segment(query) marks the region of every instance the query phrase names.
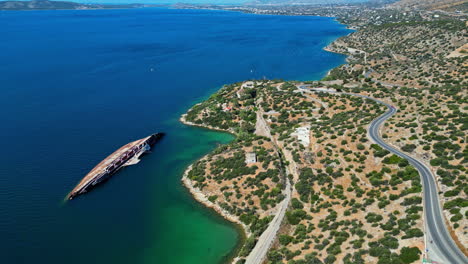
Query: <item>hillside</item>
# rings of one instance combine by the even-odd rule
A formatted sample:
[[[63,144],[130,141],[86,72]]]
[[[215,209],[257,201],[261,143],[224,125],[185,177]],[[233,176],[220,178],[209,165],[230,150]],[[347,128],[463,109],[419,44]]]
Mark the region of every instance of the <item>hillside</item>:
[[[386,110],[380,104],[341,92],[376,98],[398,110],[384,125],[380,131],[383,141],[417,159],[431,170],[439,191],[437,195],[444,213],[437,221],[446,223],[450,235],[466,255],[468,222],[466,172],[468,157],[465,137],[467,128],[467,30],[466,15],[456,12],[422,10],[418,7],[405,10],[398,8],[377,8],[362,6],[263,6],[217,7],[221,9],[260,14],[293,15],[316,15],[334,17],[356,31],[335,41],[325,49],[347,55],[347,63],[330,71],[326,78],[316,82],[253,81],[228,85],[206,101],[195,106],[185,115],[186,121],[201,126],[228,130],[237,136],[235,143],[221,148],[193,165],[188,179],[208,201],[243,225],[249,237],[238,255],[235,264],[249,263],[251,249],[264,244],[261,237],[272,219],[281,212],[280,204],[289,196],[290,203],[278,233],[265,257],[268,264],[340,263],[353,264],[420,263],[423,258],[442,263],[464,263],[460,261],[445,261],[447,253],[440,254],[440,243],[432,237],[436,229],[424,226],[435,219],[423,202],[423,188],[418,171],[406,160],[375,144],[369,137],[370,122]],[[257,156],[256,162],[248,163],[250,155]]]
[[[432,10],[451,10],[455,9],[462,10],[466,10],[467,5],[468,1],[464,0],[401,0],[391,5],[391,7],[402,8],[412,8]]]

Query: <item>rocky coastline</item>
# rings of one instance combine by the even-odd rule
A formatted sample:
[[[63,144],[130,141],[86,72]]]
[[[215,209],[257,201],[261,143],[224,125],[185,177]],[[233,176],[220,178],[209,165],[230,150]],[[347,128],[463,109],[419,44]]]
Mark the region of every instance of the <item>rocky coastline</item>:
[[[198,188],[193,185],[192,181],[188,178],[188,174],[192,168],[191,164],[184,172],[181,180],[183,184],[188,190],[196,200],[205,206],[212,209],[222,216],[225,219],[242,227],[242,229],[247,237],[251,235],[251,233],[249,229],[244,223],[240,221],[239,217],[230,213],[222,208],[217,204],[210,201],[206,195]],[[232,131],[213,127],[204,125],[198,125],[185,119],[186,113],[179,119],[185,125],[201,127],[202,128],[206,128],[211,130],[215,130],[223,132],[232,133]],[[200,159],[207,158],[205,156]]]

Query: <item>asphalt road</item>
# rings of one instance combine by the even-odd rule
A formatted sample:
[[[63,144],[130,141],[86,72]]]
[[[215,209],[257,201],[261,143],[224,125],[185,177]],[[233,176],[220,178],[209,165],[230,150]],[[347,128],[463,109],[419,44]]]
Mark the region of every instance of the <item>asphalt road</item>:
[[[291,196],[291,185],[288,179],[286,182],[285,194],[285,198],[280,204],[278,212],[270,223],[266,230],[262,233],[253,249],[247,257],[245,264],[261,264],[265,259],[268,251],[276,237],[278,231],[280,227],[289,203]]]
[[[390,109],[388,111],[373,121],[369,127],[368,131],[368,135],[372,140],[383,148],[397,155],[406,159],[419,171],[423,184],[424,212],[426,229],[428,253],[430,258],[439,260],[443,263],[458,264],[468,263],[468,259],[460,250],[451,237],[447,230],[438,197],[438,193],[435,178],[429,168],[422,162],[389,145],[383,141],[379,134],[379,129],[385,121],[397,112],[396,108],[379,100],[365,96],[353,94],[352,95],[364,97],[385,105]]]
[[[371,97],[357,94],[347,93],[341,93],[366,98],[375,101],[388,107],[389,109],[387,112],[380,116],[371,123],[368,130],[368,135],[374,142],[390,152],[406,159],[419,171],[423,184],[424,218],[426,234],[426,246],[430,260],[436,260],[440,263],[449,264],[468,264],[468,259],[458,247],[453,240],[450,235],[445,224],[443,215],[439,201],[438,193],[435,178],[431,171],[424,163],[385,143],[380,136],[379,130],[384,122],[397,112],[397,109],[391,105]],[[319,90],[320,92],[339,93],[334,91]],[[306,86],[302,85],[299,89],[306,89]]]
[[[368,96],[357,94],[336,92],[331,90],[320,89],[319,92],[346,94],[369,99],[375,101],[388,107],[389,110],[380,116],[371,123],[368,130],[368,135],[374,142],[390,152],[406,159],[419,171],[423,184],[424,218],[426,234],[426,246],[430,259],[446,264],[468,264],[468,259],[461,251],[450,236],[444,223],[444,219],[438,198],[437,188],[434,176],[424,163],[400,151],[384,142],[380,136],[379,130],[384,122],[397,112],[396,108],[384,102]],[[285,214],[291,197],[291,187],[289,181],[287,181],[286,192],[286,198],[282,201],[278,212],[270,223],[268,227],[259,238],[257,243],[246,259],[246,264],[259,264],[263,262],[270,247],[275,238]],[[299,85],[298,89],[309,89],[309,85]]]

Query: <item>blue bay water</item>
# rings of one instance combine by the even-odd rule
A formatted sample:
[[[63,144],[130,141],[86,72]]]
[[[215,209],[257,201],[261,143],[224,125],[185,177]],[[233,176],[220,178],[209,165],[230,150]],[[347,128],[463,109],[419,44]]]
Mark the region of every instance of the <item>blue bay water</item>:
[[[229,135],[181,125],[177,118],[192,105],[225,84],[250,79],[270,78],[297,79],[320,79],[330,69],[344,62],[343,56],[326,52],[321,49],[338,37],[350,32],[331,18],[278,16],[265,16],[218,11],[153,9],[117,10],[0,12],[0,137],[2,149],[0,156],[0,253],[1,263],[207,263],[220,263],[232,252],[241,238],[235,227],[195,202],[180,184],[181,173],[192,162],[219,145],[233,139]],[[168,134],[140,164],[124,169],[99,188],[73,201],[64,203],[63,199],[79,180],[102,159],[122,145],[157,131]]]

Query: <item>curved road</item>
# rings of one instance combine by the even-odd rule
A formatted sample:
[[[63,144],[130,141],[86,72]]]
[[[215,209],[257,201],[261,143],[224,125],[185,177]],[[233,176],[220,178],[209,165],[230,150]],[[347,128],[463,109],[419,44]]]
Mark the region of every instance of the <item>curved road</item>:
[[[397,112],[397,109],[393,106],[374,98],[363,95],[344,92],[340,93],[369,99],[384,105],[390,109],[387,112],[380,116],[371,123],[368,130],[368,136],[376,143],[390,152],[406,159],[419,171],[423,184],[424,210],[425,227],[427,240],[432,242],[426,243],[428,253],[430,259],[440,261],[437,263],[452,264],[468,264],[468,259],[462,252],[455,243],[448,232],[444,220],[443,214],[440,206],[437,188],[434,176],[429,168],[422,162],[408,155],[384,142],[379,134],[379,130],[384,122]],[[333,91],[320,89],[320,92],[337,93]],[[304,85],[300,85],[299,89],[306,89]]]
[[[396,108],[379,100],[365,96],[353,94],[352,95],[364,97],[385,105],[390,109],[388,111],[373,121],[369,127],[368,134],[371,139],[383,148],[395,154],[408,160],[419,172],[423,182],[424,210],[427,240],[432,241],[427,244],[429,251],[428,253],[432,259],[437,259],[443,263],[458,264],[468,263],[468,260],[455,243],[448,232],[444,221],[444,217],[440,206],[437,188],[435,178],[430,169],[425,164],[414,158],[391,146],[383,141],[379,134],[379,129],[383,123],[395,113],[397,112]]]
[[[385,143],[379,135],[379,130],[384,122],[397,112],[396,108],[384,102],[368,96],[357,94],[340,92],[324,89],[319,89],[318,92],[322,92],[344,94],[366,98],[387,106],[390,109],[371,123],[368,130],[368,137],[383,148],[397,155],[406,159],[418,170],[423,182],[424,210],[424,215],[426,235],[426,240],[432,242],[426,243],[427,252],[431,259],[446,264],[468,264],[468,259],[461,251],[452,239],[447,230],[438,198],[438,194],[434,175],[426,165],[418,160]],[[259,264],[263,262],[270,247],[275,238],[285,214],[291,197],[291,187],[288,179],[287,181],[286,192],[286,197],[279,206],[279,210],[267,228],[259,238],[257,243],[246,259],[246,264]],[[298,88],[303,90],[310,89],[309,85],[299,85]]]

